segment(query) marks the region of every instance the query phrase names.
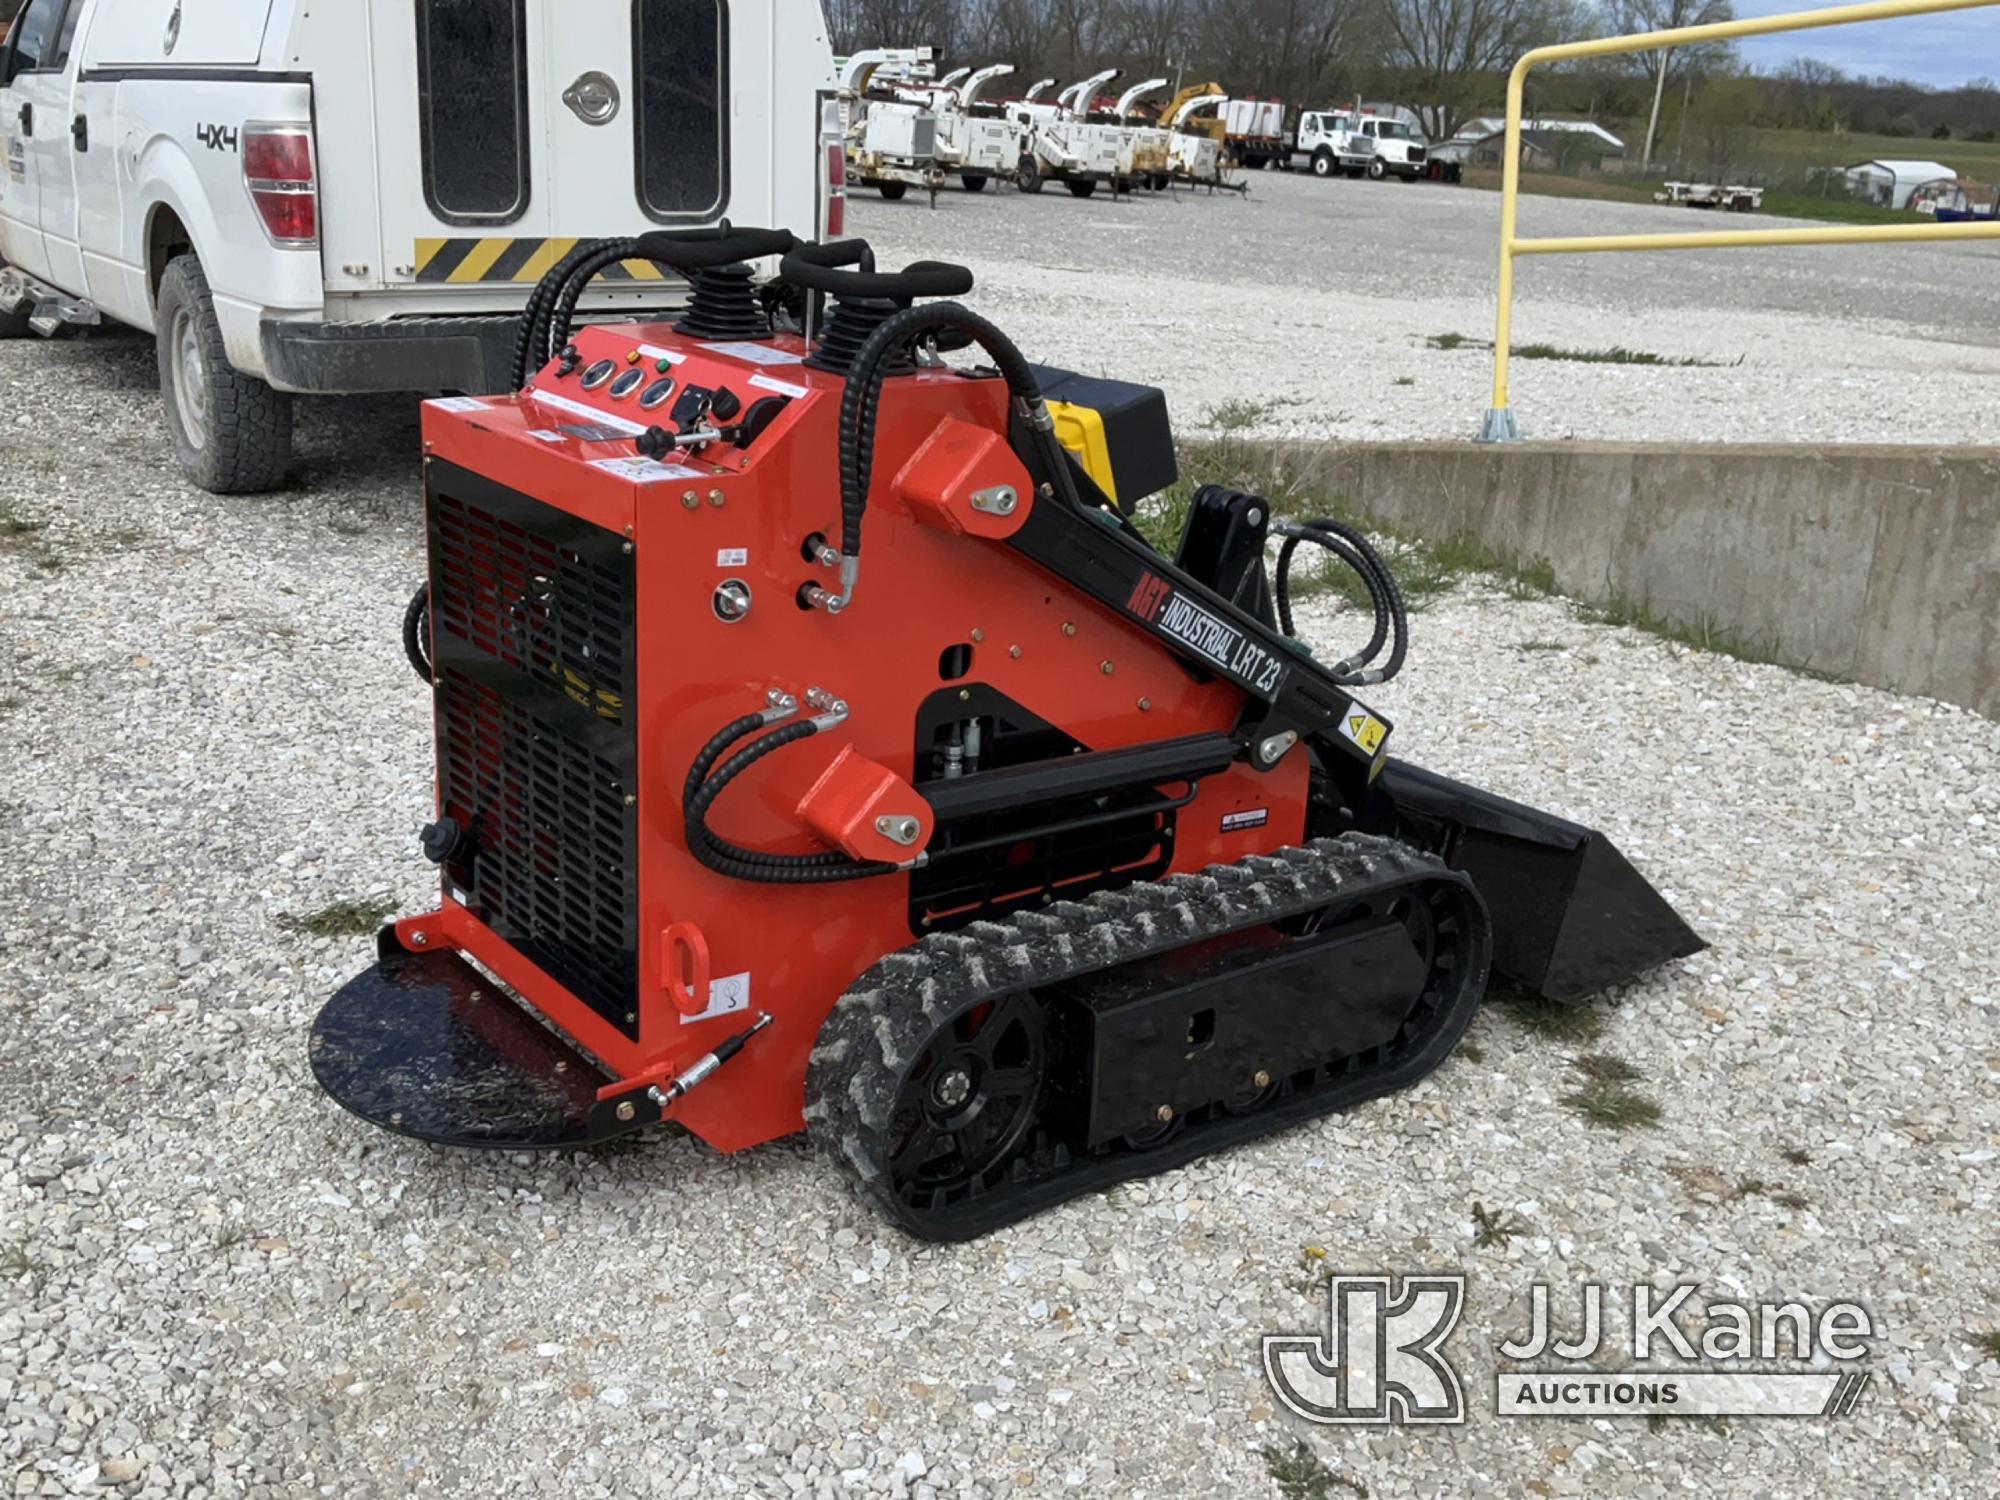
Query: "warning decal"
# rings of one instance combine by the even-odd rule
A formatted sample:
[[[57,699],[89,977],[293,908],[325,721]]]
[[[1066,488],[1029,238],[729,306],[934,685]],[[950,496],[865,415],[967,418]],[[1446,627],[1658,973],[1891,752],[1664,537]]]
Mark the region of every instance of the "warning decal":
[[[1269,818],[1269,810],[1266,806],[1224,814],[1221,820],[1221,830],[1226,833],[1246,830],[1267,825]]]
[[[1351,704],[1339,722],[1339,732],[1372,756],[1379,751],[1388,732],[1388,726],[1358,704]]]

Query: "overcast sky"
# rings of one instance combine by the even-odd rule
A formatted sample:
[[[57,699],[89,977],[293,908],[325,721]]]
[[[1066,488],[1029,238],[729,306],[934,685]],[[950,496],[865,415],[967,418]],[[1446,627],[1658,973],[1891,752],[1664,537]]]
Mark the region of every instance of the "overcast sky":
[[[1745,39],[1738,44],[1747,61],[1766,72],[1799,55],[1809,56],[1865,76],[1889,75],[1934,85],[1956,85],[1978,77],[2000,78],[2000,7],[1996,7]],[[1735,0],[1736,15],[1745,18],[1825,8],[1832,0]]]

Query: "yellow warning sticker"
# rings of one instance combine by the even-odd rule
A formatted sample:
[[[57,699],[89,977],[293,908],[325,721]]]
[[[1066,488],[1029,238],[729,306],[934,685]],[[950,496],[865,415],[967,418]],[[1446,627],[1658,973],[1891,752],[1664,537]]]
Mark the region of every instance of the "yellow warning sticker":
[[[1388,726],[1358,704],[1351,704],[1339,723],[1340,732],[1372,756],[1380,750],[1388,732]]]

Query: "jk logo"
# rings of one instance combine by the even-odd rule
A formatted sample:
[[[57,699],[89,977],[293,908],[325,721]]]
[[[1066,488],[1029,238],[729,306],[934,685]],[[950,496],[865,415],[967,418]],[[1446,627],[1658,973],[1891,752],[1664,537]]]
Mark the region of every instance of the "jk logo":
[[[1327,1331],[1318,1335],[1266,1335],[1262,1341],[1265,1372],[1277,1398],[1297,1416],[1322,1424],[1463,1423],[1466,1408],[1458,1374],[1438,1351],[1462,1315],[1465,1287],[1464,1275],[1419,1275],[1403,1277],[1398,1295],[1389,1276],[1334,1276],[1325,1281],[1329,1302]]]

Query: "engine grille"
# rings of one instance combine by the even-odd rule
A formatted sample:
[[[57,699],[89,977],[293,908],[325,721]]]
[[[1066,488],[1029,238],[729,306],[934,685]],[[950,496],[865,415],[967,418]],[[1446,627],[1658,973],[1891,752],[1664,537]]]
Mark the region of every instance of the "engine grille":
[[[472,831],[471,856],[446,870],[455,895],[488,925],[619,1030],[636,1035],[637,929],[635,731],[630,710],[633,669],[633,570],[621,537],[452,466],[432,462],[429,498],[439,780],[444,811]]]

